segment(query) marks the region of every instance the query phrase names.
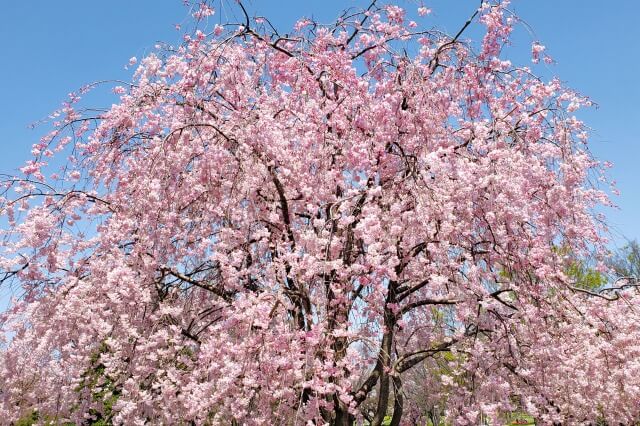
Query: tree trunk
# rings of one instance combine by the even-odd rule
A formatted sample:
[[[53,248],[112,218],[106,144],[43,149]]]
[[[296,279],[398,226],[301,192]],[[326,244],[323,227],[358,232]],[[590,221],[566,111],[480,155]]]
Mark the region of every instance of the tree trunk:
[[[400,377],[393,377],[394,391],[394,404],[393,415],[391,421],[390,426],[399,426],[402,417],[404,405],[403,397],[402,392],[402,382]]]
[[[332,426],[353,426],[355,420],[354,416],[350,414],[347,408],[340,404],[340,407],[336,411],[336,416]]]
[[[388,406],[391,380],[390,380],[391,354],[393,340],[394,336],[395,316],[393,312],[385,307],[385,319],[384,317],[385,330],[381,346],[381,350],[379,355],[381,360],[380,381],[379,387],[377,409],[372,422],[372,426],[381,426],[386,414]]]

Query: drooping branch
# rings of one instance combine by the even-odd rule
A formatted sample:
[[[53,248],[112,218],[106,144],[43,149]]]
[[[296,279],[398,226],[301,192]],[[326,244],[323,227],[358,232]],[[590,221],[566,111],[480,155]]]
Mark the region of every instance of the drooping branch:
[[[448,351],[450,347],[457,343],[460,340],[451,338],[449,340],[429,349],[420,350],[406,354],[398,358],[394,364],[393,370],[402,373],[408,370],[414,366],[437,353]]]
[[[399,318],[414,309],[418,307],[430,305],[454,305],[459,303],[463,300],[458,299],[438,298],[426,298],[408,304],[402,307],[396,316]]]
[[[638,278],[634,277],[621,277],[616,280],[616,284],[610,287],[606,287],[599,290],[594,291],[572,285],[569,285],[568,288],[573,291],[604,299],[608,301],[617,301],[620,297],[620,291],[630,288],[640,288],[640,283]],[[624,284],[616,285],[620,282],[624,282]],[[613,293],[613,295],[608,295],[608,293]]]
[[[432,74],[440,64],[440,55],[447,49],[451,46],[457,43],[458,39],[461,37],[464,32],[471,24],[475,18],[479,13],[480,8],[476,10],[465,23],[456,34],[452,39],[439,46],[432,58],[429,64],[429,69],[431,70]],[[484,0],[481,1],[481,7],[484,2]]]
[[[168,267],[161,267],[160,272],[165,274],[169,274],[181,280],[182,281],[208,291],[228,302],[232,302],[233,293],[229,292],[205,282],[200,281],[193,278]]]

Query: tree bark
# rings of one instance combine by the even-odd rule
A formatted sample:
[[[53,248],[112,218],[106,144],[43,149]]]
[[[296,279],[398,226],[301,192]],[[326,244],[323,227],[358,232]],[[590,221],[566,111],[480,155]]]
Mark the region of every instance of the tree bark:
[[[381,426],[386,414],[389,402],[390,386],[391,381],[390,376],[392,346],[394,337],[395,315],[390,309],[385,306],[384,319],[385,329],[381,345],[381,350],[379,355],[380,359],[380,380],[378,396],[377,408],[372,422],[372,426]],[[390,281],[390,286],[389,295],[387,303],[391,303],[394,299],[394,293],[395,283]]]
[[[400,377],[395,376],[393,377],[394,391],[394,404],[393,413],[391,421],[390,426],[399,426],[403,413],[404,404],[402,392],[402,381]]]

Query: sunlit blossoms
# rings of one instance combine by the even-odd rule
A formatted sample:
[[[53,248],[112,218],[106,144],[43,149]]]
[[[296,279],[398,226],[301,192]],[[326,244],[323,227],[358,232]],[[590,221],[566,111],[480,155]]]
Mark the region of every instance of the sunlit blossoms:
[[[78,108],[80,92],[53,116],[54,130],[37,143],[19,178],[7,179],[3,199],[3,242],[0,266],[16,297],[1,321],[6,340],[0,359],[0,403],[3,422],[31,416],[42,423],[269,425],[319,424],[421,424],[438,416],[456,425],[477,424],[483,418],[500,425],[509,412],[529,413],[541,424],[605,421],[628,424],[640,417],[640,384],[638,296],[623,280],[608,290],[580,288],[567,273],[567,254],[601,256],[604,229],[592,211],[608,200],[592,183],[601,172],[587,149],[588,131],[571,112],[590,103],[555,80],[543,81],[501,56],[516,20],[503,4],[484,3],[454,38],[432,30],[430,10],[374,3],[366,10],[347,13],[330,26],[302,18],[288,36],[276,34],[264,18],[252,19],[242,3],[232,5],[241,23],[207,24],[215,5],[198,3],[191,12],[200,29],[187,34],[183,45],[128,62],[137,69],[130,85],[119,83],[113,91],[119,100],[105,112]],[[464,38],[467,25],[485,30],[477,44]],[[544,53],[543,45],[532,46],[534,63]],[[51,167],[64,159],[66,166],[50,177]]]

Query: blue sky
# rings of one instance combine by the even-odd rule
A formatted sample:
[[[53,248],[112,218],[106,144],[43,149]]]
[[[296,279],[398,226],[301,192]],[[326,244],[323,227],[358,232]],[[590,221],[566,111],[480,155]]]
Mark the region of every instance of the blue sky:
[[[0,41],[2,45],[0,60],[0,173],[13,173],[29,155],[30,148],[48,129],[45,125],[30,130],[29,125],[45,117],[60,105],[67,93],[93,81],[107,79],[129,79],[131,73],[123,68],[131,56],[143,57],[158,41],[175,43],[180,39],[174,25],[184,21],[187,13],[180,0],[120,0],[98,1],[66,0],[59,2],[44,0],[6,1],[0,4]],[[511,8],[533,29],[531,33],[523,26],[516,32],[512,48],[516,61],[526,65],[531,41],[540,40],[558,63],[539,70],[545,76],[557,76],[569,86],[590,97],[599,106],[580,115],[593,130],[592,149],[595,157],[615,163],[609,175],[617,181],[621,195],[614,200],[621,209],[607,212],[614,242],[618,245],[624,244],[623,236],[640,239],[640,171],[636,163],[640,158],[640,146],[637,126],[640,122],[640,25],[636,22],[640,11],[640,2],[629,0],[601,2],[578,0],[512,0]],[[245,0],[250,10],[267,17],[286,32],[300,16],[312,16],[327,23],[347,6],[367,5],[368,1],[352,0]],[[428,27],[435,26],[454,34],[478,4],[477,0],[424,0],[424,5],[434,10],[424,22]],[[399,0],[396,2],[414,13],[420,1]],[[224,19],[227,12],[222,9],[213,19]],[[96,98],[100,107],[112,100]]]

